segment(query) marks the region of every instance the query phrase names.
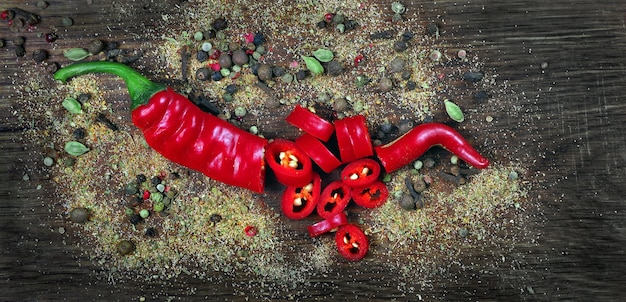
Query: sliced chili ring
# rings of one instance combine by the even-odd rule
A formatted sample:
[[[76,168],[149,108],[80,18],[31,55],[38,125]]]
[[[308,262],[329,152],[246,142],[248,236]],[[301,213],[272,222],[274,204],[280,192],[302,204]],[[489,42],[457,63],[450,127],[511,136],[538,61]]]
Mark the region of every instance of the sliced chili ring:
[[[318,174],[314,173],[312,181],[303,187],[298,187],[290,186],[286,188],[283,194],[281,202],[281,208],[284,215],[289,218],[295,220],[303,219],[310,215],[316,208],[320,196],[321,186],[321,179]]]
[[[345,209],[349,202],[351,197],[351,190],[344,182],[340,181],[334,181],[327,185],[322,192],[318,201],[317,208],[317,213],[322,217],[327,219],[337,214],[341,213]]]
[[[355,159],[372,156],[374,154],[373,147],[364,116],[360,115],[348,117],[335,121],[335,128],[340,155],[342,162],[346,163],[354,161]]]
[[[356,204],[366,208],[375,208],[380,206],[384,204],[387,199],[389,194],[388,190],[386,186],[382,181],[376,181],[369,185],[363,187],[353,188],[351,192],[352,199]]]
[[[279,182],[287,186],[302,187],[309,183],[313,177],[312,163],[310,158],[293,142],[285,139],[275,139],[267,145],[265,155],[266,161],[274,173]]]
[[[296,145],[312,159],[321,169],[327,173],[331,172],[341,165],[341,162],[337,158],[322,142],[312,135],[308,133],[306,133],[301,136],[295,141]]]
[[[351,261],[358,261],[364,258],[369,248],[369,241],[365,234],[358,226],[351,224],[345,224],[339,227],[335,235],[335,240],[339,253],[345,258]]]
[[[333,230],[343,225],[348,223],[347,215],[342,212],[325,219],[316,223],[312,225],[308,226],[309,235],[312,237],[316,237]]]
[[[372,159],[366,158],[362,158],[354,161],[349,164],[342,170],[341,175],[341,180],[349,187],[361,187],[366,186],[378,180],[380,173],[381,167],[379,163]]]
[[[297,105],[290,114],[286,117],[286,121],[290,124],[304,131],[325,142],[331,137],[334,131],[334,125],[328,121],[320,117],[314,113],[307,109],[299,105]]]

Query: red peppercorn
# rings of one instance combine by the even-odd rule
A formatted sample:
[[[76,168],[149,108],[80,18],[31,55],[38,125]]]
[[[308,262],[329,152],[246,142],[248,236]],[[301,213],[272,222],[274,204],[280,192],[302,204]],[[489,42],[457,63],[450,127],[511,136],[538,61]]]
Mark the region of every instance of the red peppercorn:
[[[220,71],[221,69],[221,68],[220,64],[216,62],[217,63],[212,63],[208,64],[211,69],[211,70],[216,71]]]
[[[221,51],[220,51],[216,49],[215,48],[209,56],[210,59],[217,60],[220,56],[221,55]]]
[[[256,227],[248,225],[249,226],[246,226],[244,230],[246,235],[246,236],[251,237],[255,236],[258,232],[258,229],[257,231]]]
[[[359,54],[355,57],[354,62],[355,67],[358,67],[359,64],[364,58],[365,57],[361,54]]]
[[[143,200],[145,200],[149,199],[151,194],[150,191],[146,190],[143,193]]]
[[[0,13],[0,17],[2,20],[6,20],[8,17],[8,10],[5,10]]]
[[[56,41],[57,37],[58,36],[54,33],[47,33],[43,36],[45,37],[45,41],[49,43],[51,43],[55,41]]]
[[[326,13],[324,17],[324,20],[327,22],[331,22],[333,19],[335,14],[333,13]]]

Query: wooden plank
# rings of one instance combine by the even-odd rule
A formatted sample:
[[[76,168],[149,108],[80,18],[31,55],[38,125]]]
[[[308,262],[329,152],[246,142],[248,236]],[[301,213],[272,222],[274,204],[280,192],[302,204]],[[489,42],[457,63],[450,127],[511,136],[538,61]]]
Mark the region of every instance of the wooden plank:
[[[412,5],[429,21],[440,22],[447,45],[469,45],[485,62],[484,70],[498,75],[496,82],[507,82],[510,93],[502,96],[502,105],[491,104],[484,107],[495,119],[493,132],[487,135],[508,146],[502,153],[528,163],[540,183],[533,192],[541,209],[530,218],[537,220],[531,232],[539,234],[537,241],[516,247],[498,264],[489,251],[473,251],[479,268],[492,264],[492,269],[460,268],[433,288],[416,289],[408,299],[416,300],[419,294],[428,299],[473,300],[619,300],[624,284],[626,234],[624,192],[626,139],[625,108],[622,103],[625,74],[623,51],[625,47],[624,6],[610,1],[591,2],[578,0],[539,3],[530,1],[475,1],[463,3],[446,0]],[[0,189],[0,258],[1,300],[111,299],[128,300],[143,296],[160,300],[189,296],[231,300],[243,299],[233,294],[235,288],[254,283],[245,276],[214,276],[209,280],[191,280],[147,283],[136,280],[117,280],[115,284],[103,277],[101,269],[72,244],[67,244],[56,228],[64,225],[62,216],[49,221],[48,205],[53,188],[37,188],[50,177],[44,171],[24,169],[40,159],[19,139],[28,125],[13,115],[12,98],[17,96],[16,81],[25,80],[19,73],[30,60],[25,58],[15,59],[10,45],[0,49],[0,62],[4,69],[0,76]],[[85,6],[83,1],[50,1],[50,7],[42,12],[42,27],[58,28],[60,37],[58,45],[50,50],[52,56],[60,57],[62,49],[87,41],[96,34],[111,40],[127,41],[128,49],[145,41],[136,35],[158,20],[161,14],[175,9],[173,1],[156,4],[147,2],[99,2]],[[329,297],[351,299],[368,296],[377,300],[406,299],[397,279],[383,266],[361,267],[344,265],[333,279],[314,280],[299,298]],[[39,47],[48,47],[35,34],[25,32],[28,53]],[[17,6],[35,12],[35,2],[8,0],[0,8]],[[61,18],[70,12],[78,24],[68,28],[60,27]],[[120,10],[140,11],[128,19],[112,12]],[[3,24],[0,37],[12,35]],[[509,139],[497,138],[502,133],[509,135]],[[122,91],[115,98],[124,99]],[[30,162],[16,161],[23,158]]]

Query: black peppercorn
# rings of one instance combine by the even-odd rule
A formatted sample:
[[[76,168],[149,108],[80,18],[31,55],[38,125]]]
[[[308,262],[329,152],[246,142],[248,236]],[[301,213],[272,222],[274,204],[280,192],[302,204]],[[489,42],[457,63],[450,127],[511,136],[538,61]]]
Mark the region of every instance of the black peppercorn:
[[[155,237],[157,234],[157,232],[155,228],[151,227],[150,227],[146,229],[145,234],[147,236],[151,237]]]
[[[20,36],[17,36],[12,39],[13,44],[16,46],[20,46],[24,45],[25,41],[25,38]]]
[[[147,178],[144,174],[140,174],[136,176],[137,183],[140,184],[146,181],[147,179]]]
[[[90,41],[88,46],[87,48],[90,54],[97,54],[101,52],[104,48],[104,44],[101,40],[95,39]]]
[[[196,79],[203,81],[208,80],[210,76],[210,72],[208,68],[199,68],[196,72]]]
[[[344,69],[343,68],[342,64],[336,60],[331,60],[327,65],[327,71],[329,75],[333,76],[337,76],[342,73]]]
[[[326,23],[323,19],[322,21],[317,22],[316,26],[320,29],[322,29],[326,27]]]
[[[219,31],[225,29],[227,26],[227,22],[225,18],[224,17],[220,17],[213,22],[212,26],[214,30]]]
[[[47,60],[48,55],[46,51],[42,49],[38,49],[32,52],[32,59],[36,62],[38,63],[43,62],[46,58]]]
[[[299,70],[296,74],[296,79],[299,81],[306,79],[308,75],[307,70]]]
[[[227,85],[225,89],[226,93],[233,94],[236,92],[237,92],[238,88],[236,84],[230,84],[228,85]]]
[[[203,35],[205,39],[209,39],[217,37],[216,36],[216,31],[214,29],[210,29],[208,30],[203,32]]]
[[[264,35],[261,33],[256,33],[253,39],[253,41],[254,45],[258,46],[264,43],[265,41]]]
[[[91,97],[92,96],[88,93],[82,93],[78,96],[77,100],[82,104],[83,104],[88,101]]]
[[[159,176],[155,176],[151,178],[151,184],[155,186],[161,183],[161,178],[157,177]]]
[[[407,43],[405,41],[401,40],[399,40],[394,43],[393,47],[396,52],[401,52],[405,51],[408,47]]]
[[[208,57],[208,53],[204,51],[198,51],[196,55],[196,57],[197,61],[201,63],[207,61],[209,56]]]
[[[131,224],[136,225],[141,222],[142,219],[140,215],[136,214],[133,214],[129,216],[129,220]]]
[[[23,57],[25,55],[25,51],[24,47],[20,45],[15,48],[15,53],[17,57]]]
[[[274,66],[272,70],[274,77],[282,77],[286,72],[284,68],[280,66]]]
[[[411,91],[415,89],[416,89],[417,85],[417,83],[413,81],[408,81],[406,85],[406,89],[409,91]]]
[[[215,214],[217,213],[213,214],[209,218],[211,222],[217,223],[221,221],[222,220],[222,216],[219,214]]]
[[[86,130],[83,128],[78,128],[73,131],[73,137],[78,140],[84,139],[86,135]]]
[[[223,78],[222,74],[218,71],[216,71],[211,74],[211,79],[214,81],[219,81]]]

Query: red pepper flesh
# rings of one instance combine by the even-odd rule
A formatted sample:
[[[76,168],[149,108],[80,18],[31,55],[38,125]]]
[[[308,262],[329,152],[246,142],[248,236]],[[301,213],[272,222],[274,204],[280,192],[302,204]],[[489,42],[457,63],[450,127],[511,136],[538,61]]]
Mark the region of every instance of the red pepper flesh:
[[[296,145],[312,159],[324,172],[329,173],[331,172],[341,165],[341,163],[333,153],[319,140],[309,133],[305,133],[295,140]]]
[[[285,139],[275,139],[268,144],[265,156],[265,158],[269,166],[273,171],[278,181],[287,186],[301,187],[309,183],[313,177],[312,163],[310,158],[293,142]]]
[[[344,182],[340,181],[334,181],[327,185],[322,192],[318,201],[317,208],[317,213],[322,217],[327,219],[337,214],[341,213],[345,209],[349,202],[351,198],[351,190]]]
[[[439,145],[451,152],[467,163],[479,169],[484,169],[489,165],[489,161],[485,158],[477,151],[454,129],[444,124],[438,123],[427,123],[416,126],[408,132],[392,142],[382,146],[375,146],[376,154],[388,174],[408,164],[417,159],[433,146]]]
[[[366,208],[374,208],[378,207],[382,205],[386,202],[389,195],[388,189],[384,183],[380,181],[378,181],[366,186],[352,189],[351,194],[353,200],[356,204]]]
[[[352,162],[345,167],[344,168],[341,173],[341,180],[349,187],[362,187],[370,184],[376,181],[379,177],[381,168],[379,163],[371,159],[367,158],[363,158]]]
[[[348,223],[346,214],[342,212],[325,219],[316,223],[312,225],[308,226],[308,229],[310,237],[316,237],[333,230],[343,225]]]
[[[242,187],[258,192],[264,192],[265,171],[264,152],[267,140],[256,136],[210,114],[203,112],[185,97],[162,85],[151,82],[133,69],[123,64],[103,61],[72,64],[57,71],[53,77],[58,80],[65,81],[71,77],[91,73],[110,73],[121,77],[126,83],[131,99],[132,121],[143,133],[147,143],[156,151],[174,162],[203,173],[209,177],[230,185]]]
[[[340,152],[340,156],[343,163],[348,163],[360,158],[372,156],[374,154],[373,147],[364,116],[360,115],[349,117],[334,121],[338,145]]]
[[[334,125],[305,108],[299,105],[297,105],[290,114],[286,117],[286,121],[290,124],[300,129],[305,132],[310,134],[319,139],[325,142],[331,137],[334,132]]]
[[[348,260],[353,261],[358,261],[364,258],[369,248],[369,241],[365,234],[358,226],[351,224],[346,224],[339,227],[335,235],[335,240],[339,253]]]
[[[320,197],[321,185],[321,179],[319,175],[315,173],[312,182],[302,187],[296,187],[290,186],[286,188],[282,196],[281,207],[283,214],[290,219],[297,220],[303,219],[310,215],[315,210]]]

